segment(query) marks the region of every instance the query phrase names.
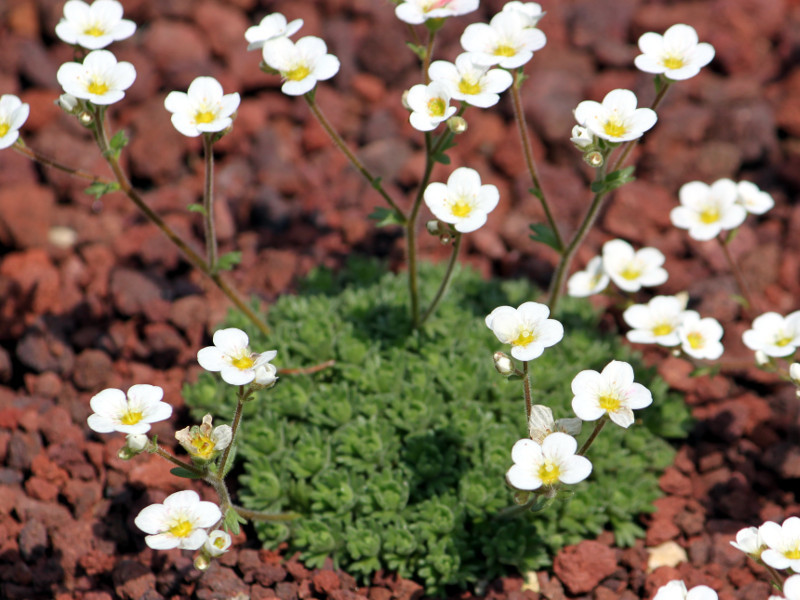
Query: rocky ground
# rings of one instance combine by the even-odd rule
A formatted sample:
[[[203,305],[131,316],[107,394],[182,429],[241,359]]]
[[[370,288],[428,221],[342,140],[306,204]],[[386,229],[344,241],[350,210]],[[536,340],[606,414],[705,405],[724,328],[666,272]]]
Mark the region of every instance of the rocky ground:
[[[668,214],[683,182],[728,177],[751,180],[773,195],[777,206],[763,218],[750,217],[731,246],[763,311],[791,312],[800,296],[800,235],[800,206],[794,200],[800,186],[800,6],[798,0],[576,0],[544,3],[547,45],[527,68],[524,102],[543,182],[562,231],[573,231],[588,203],[587,170],[568,141],[574,106],[620,86],[634,89],[644,105],[655,95],[649,77],[631,68],[637,36],[681,22],[691,24],[718,52],[710,69],[671,90],[655,128],[635,154],[638,181],[617,192],[576,261],[583,266],[611,236],[661,249],[671,278],[658,292],[688,291],[700,314],[719,318],[726,330],[722,375],[691,379],[691,365],[651,349],[645,354],[674,388],[684,392],[698,422],[660,482],[666,495],[643,520],[648,535],[631,549],[614,548],[611,534],[565,549],[555,559],[554,572],[492,582],[484,593],[495,599],[646,598],[672,577],[710,585],[724,598],[766,599],[770,591],[761,571],[728,545],[738,528],[800,514],[798,403],[792,388],[756,371],[739,335],[750,325],[731,296],[737,289],[716,244],[694,242],[670,225]],[[187,554],[148,550],[132,519],[142,507],[184,487],[155,456],[125,463],[115,456],[122,439],[101,438],[88,430],[89,398],[100,389],[146,382],[162,386],[177,415],[153,428],[163,442],[189,421],[180,396],[180,386],[197,375],[195,354],[228,308],[227,301],[118,193],[96,200],[82,192],[86,184],[4,149],[0,161],[0,596],[11,599],[307,598],[409,600],[425,594],[420,585],[381,573],[367,588],[332,568],[309,571],[292,556],[260,550],[251,534],[201,577]],[[213,75],[243,99],[233,132],[218,143],[218,232],[224,250],[242,250],[242,264],[231,277],[239,289],[269,302],[315,265],[339,266],[349,253],[376,254],[400,265],[403,243],[392,229],[377,229],[365,217],[381,200],[333,147],[302,101],[281,96],[278,79],[258,71],[259,53],[247,53],[242,32],[272,10],[306,20],[302,34],[319,34],[342,62],[341,72],[317,92],[321,108],[394,194],[403,195],[418,183],[424,153],[400,103],[401,91],[418,81],[416,63],[390,5],[382,0],[123,0],[127,16],[140,24],[136,36],[112,47],[119,58],[135,64],[138,80],[110,115],[133,139],[123,159],[147,202],[175,228],[200,246],[200,217],[185,210],[202,192],[200,141],[181,137],[171,126],[162,101],[168,90],[183,90],[198,75]],[[554,254],[528,240],[528,225],[543,218],[525,171],[508,98],[496,110],[468,112],[469,129],[453,152],[453,166],[470,165],[501,190],[501,201],[485,228],[466,237],[466,259],[487,275],[526,276],[544,284],[552,273]],[[8,0],[0,6],[0,93],[19,94],[32,110],[22,133],[28,145],[75,167],[106,175],[108,170],[85,130],[55,107],[57,67],[73,54],[52,35],[64,4],[59,0]],[[464,24],[493,15],[503,2],[485,0],[479,14],[459,19],[442,31],[439,57],[453,59]],[[687,562],[648,570],[649,549],[686,549]],[[436,239],[423,237],[425,255],[438,260],[447,252]],[[444,179],[452,167],[438,167],[433,179]]]

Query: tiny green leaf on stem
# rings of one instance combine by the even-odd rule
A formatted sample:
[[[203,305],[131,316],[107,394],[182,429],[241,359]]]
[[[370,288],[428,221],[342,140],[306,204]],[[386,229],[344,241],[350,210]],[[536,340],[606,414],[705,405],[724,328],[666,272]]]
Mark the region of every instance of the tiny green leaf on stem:
[[[120,190],[120,186],[118,182],[100,182],[98,181],[85,188],[84,192],[95,197],[98,201],[103,196],[108,193]]]
[[[123,148],[125,148],[129,142],[129,139],[124,131],[120,130],[110,139],[109,143],[109,147],[115,159],[118,159]]]
[[[231,251],[219,257],[217,266],[220,271],[232,270],[236,266],[241,263],[242,255],[242,251]]]
[[[190,479],[201,479],[204,477],[199,474],[180,467],[176,467],[172,469],[171,468],[170,473],[178,477]]]
[[[612,172],[608,174],[602,179],[595,181],[591,184],[591,191],[596,194],[604,195],[622,186],[636,180],[633,175],[634,167],[630,166]]]
[[[226,512],[224,517],[223,524],[224,528],[228,530],[233,535],[238,535],[240,531],[239,523],[246,523],[246,519],[245,519],[237,513],[235,509],[229,508]]]
[[[529,226],[533,233],[529,237],[534,241],[542,243],[552,248],[561,254],[562,251],[559,242],[551,228],[546,223],[536,223]]]
[[[388,209],[384,207],[376,207],[372,213],[368,215],[368,218],[375,220],[378,227],[383,227],[391,225],[405,225],[406,223],[405,218],[394,210]]]
[[[689,377],[697,377],[706,376],[713,377],[720,373],[721,368],[721,364],[713,364],[711,365],[704,365],[696,368],[690,372]]]
[[[187,210],[191,212],[194,212],[199,213],[205,215],[206,211],[205,207],[201,204],[194,203],[187,206]]]

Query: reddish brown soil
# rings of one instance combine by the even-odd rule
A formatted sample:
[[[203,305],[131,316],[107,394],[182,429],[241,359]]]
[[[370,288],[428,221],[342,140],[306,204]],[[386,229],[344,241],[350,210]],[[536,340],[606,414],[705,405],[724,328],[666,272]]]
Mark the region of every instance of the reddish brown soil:
[[[773,194],[777,207],[764,218],[750,217],[731,246],[764,310],[797,310],[800,293],[800,206],[794,201],[800,181],[800,3],[796,0],[715,0],[701,1],[578,0],[545,3],[548,44],[529,65],[524,101],[544,184],[563,232],[573,231],[588,202],[587,172],[568,140],[574,106],[619,86],[635,89],[644,105],[654,96],[649,77],[630,68],[638,35],[684,21],[717,48],[716,60],[701,75],[670,90],[656,127],[636,153],[638,181],[617,193],[576,261],[582,266],[610,236],[657,247],[666,254],[670,279],[659,292],[689,291],[697,309],[725,325],[724,377],[689,379],[690,365],[649,350],[648,357],[691,406],[698,422],[662,479],[663,497],[653,515],[643,517],[648,537],[631,549],[614,549],[610,534],[562,551],[553,574],[540,573],[541,594],[523,590],[521,576],[492,583],[486,593],[493,598],[646,598],[671,577],[714,586],[721,598],[764,599],[770,594],[761,572],[727,544],[739,528],[800,513],[798,406],[793,389],[748,367],[753,357],[738,341],[748,324],[731,298],[735,285],[716,244],[694,242],[668,223],[679,185],[691,180],[750,179]],[[188,422],[179,387],[196,376],[195,353],[229,305],[120,194],[95,201],[82,192],[85,183],[37,166],[9,149],[0,156],[0,597],[14,599],[309,598],[407,600],[422,595],[421,586],[386,575],[359,589],[346,573],[324,569],[310,572],[293,558],[260,550],[251,535],[201,577],[187,553],[150,551],[132,522],[139,509],[184,486],[155,458],[124,462],[115,457],[123,437],[96,436],[85,425],[89,398],[100,389],[146,382],[163,386],[177,414],[153,428],[163,443]],[[388,2],[372,0],[290,0],[258,4],[257,0],[124,0],[126,15],[141,24],[135,38],[113,46],[117,56],[136,64],[138,80],[111,115],[133,138],[124,160],[150,205],[200,247],[200,219],[184,209],[199,197],[202,180],[199,141],[182,138],[171,126],[162,99],[200,75],[212,75],[244,97],[233,132],[218,144],[218,231],[224,250],[242,249],[244,259],[232,278],[240,289],[269,301],[317,264],[336,266],[351,252],[402,258],[402,242],[392,230],[377,230],[364,217],[381,201],[336,151],[301,100],[279,94],[277,78],[259,73],[257,53],[246,54],[243,31],[273,9],[306,20],[302,34],[320,34],[342,61],[342,70],[317,96],[326,114],[395,195],[411,190],[419,180],[423,155],[400,102],[401,91],[417,81],[417,68]],[[472,166],[501,190],[501,203],[484,228],[466,239],[468,260],[488,275],[527,276],[544,284],[552,272],[553,254],[528,240],[528,224],[543,218],[529,188],[507,97],[496,110],[468,112],[469,132],[460,138],[452,164]],[[57,67],[73,55],[51,33],[61,14],[62,0],[8,0],[0,5],[0,93],[16,93],[32,106],[23,134],[28,145],[77,167],[108,174],[86,131],[55,108]],[[689,562],[648,573],[646,549],[672,539],[688,550]],[[453,59],[462,26],[501,8],[500,1],[484,1],[480,16],[459,19],[443,31],[438,56]],[[435,239],[423,237],[426,255],[439,259],[446,252]],[[439,166],[433,177],[442,180],[452,168]]]

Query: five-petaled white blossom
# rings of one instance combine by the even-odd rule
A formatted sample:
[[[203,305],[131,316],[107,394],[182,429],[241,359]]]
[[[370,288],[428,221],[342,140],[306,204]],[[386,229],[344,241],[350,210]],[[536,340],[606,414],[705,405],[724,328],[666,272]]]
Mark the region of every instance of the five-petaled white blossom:
[[[208,536],[204,544],[204,550],[212,557],[217,557],[228,551],[232,543],[231,536],[226,532],[222,530],[213,530]]]
[[[633,329],[625,335],[630,342],[646,344],[653,343],[669,347],[680,345],[678,331],[686,316],[697,312],[685,310],[685,301],[675,296],[655,296],[646,304],[636,304],[629,307],[623,312],[623,319]]]
[[[420,131],[431,131],[444,121],[456,113],[457,108],[449,105],[451,97],[447,87],[443,82],[435,81],[427,85],[421,84],[414,85],[408,92],[406,96],[406,103],[412,112],[409,116],[409,121],[414,128]]]
[[[602,256],[594,256],[587,264],[585,270],[574,273],[569,279],[567,283],[568,294],[572,297],[587,297],[601,292],[608,286],[610,279],[604,269]]]
[[[748,527],[737,532],[735,540],[730,542],[731,545],[756,560],[758,560],[765,546],[760,535],[759,528],[753,527]]]
[[[513,11],[501,11],[492,18],[489,24],[475,23],[467,26],[460,39],[462,47],[476,64],[488,66],[498,65],[503,68],[514,69],[522,66],[532,59],[534,52],[544,47],[546,43],[546,35],[537,28],[523,26],[524,21]]]
[[[716,319],[708,317],[702,319],[695,311],[686,311],[678,330],[678,335],[680,339],[681,348],[687,355],[698,359],[715,360],[721,356],[724,350],[720,341],[723,334],[723,328]]]
[[[145,384],[138,384],[130,387],[127,394],[121,390],[111,388],[103,390],[91,398],[90,405],[94,413],[88,417],[87,422],[90,428],[99,433],[107,433],[115,431],[130,434],[143,434],[150,430],[152,423],[168,419],[172,413],[172,407],[168,404],[161,401],[163,397],[163,389],[157,386]]]
[[[636,67],[642,71],[655,74],[662,74],[670,80],[684,80],[693,77],[714,58],[715,52],[714,47],[707,43],[698,43],[698,37],[696,31],[690,26],[682,24],[677,24],[672,26],[662,35],[652,32],[645,33],[639,38],[638,45],[642,54],[633,59]]]
[[[789,517],[780,525],[774,522],[766,522],[760,526],[759,533],[766,548],[761,554],[760,558],[766,564],[778,570],[791,569],[796,572],[800,572],[800,517]]]
[[[546,437],[556,432],[560,432],[565,433],[574,437],[580,434],[582,427],[582,423],[581,419],[571,417],[555,420],[551,409],[547,406],[538,404],[531,407],[531,413],[528,421],[529,435],[530,439],[541,445]]]
[[[215,331],[213,338],[214,346],[205,347],[198,351],[197,358],[200,365],[205,369],[212,372],[220,372],[222,379],[232,385],[245,385],[254,381],[258,369],[268,363],[277,355],[277,351],[269,351],[258,354],[250,351],[249,344],[249,339],[246,333],[236,328],[228,328]]]
[[[571,387],[573,394],[572,407],[576,415],[584,421],[594,421],[606,414],[613,422],[627,429],[634,421],[633,410],[649,406],[652,402],[652,394],[644,385],[634,382],[633,368],[626,362],[613,360],[601,372],[586,370],[579,372],[572,381]]]
[[[553,346],[563,338],[564,332],[563,325],[557,320],[548,318],[550,313],[549,309],[546,305],[534,302],[525,302],[516,309],[510,306],[501,306],[494,309],[485,319],[485,323],[493,332],[500,342],[511,344],[511,355],[518,360],[529,361],[541,356],[545,348]]]
[[[615,239],[605,243],[602,249],[602,259],[604,271],[619,288],[627,292],[635,292],[644,287],[652,287],[664,283],[668,277],[668,273],[662,266],[665,259],[664,255],[657,249],[648,247],[635,251],[629,243],[621,239]]]
[[[326,43],[320,38],[313,36],[307,36],[300,39],[295,43],[285,37],[278,37],[264,43],[262,54],[265,64],[279,72],[284,82],[281,88],[282,93],[292,96],[302,95],[311,91],[319,81],[330,79],[339,71],[340,63],[337,57],[327,53]]]
[[[747,181],[741,181],[737,183],[737,203],[743,206],[748,213],[762,215],[774,206],[774,200],[770,194],[759,189],[754,183]]]
[[[637,108],[637,97],[632,91],[624,89],[615,89],[608,93],[601,103],[589,100],[579,103],[574,112],[575,117],[578,124],[587,128],[596,136],[612,142],[624,142],[637,139],[654,126],[657,119],[656,113],[648,108]]]
[[[510,12],[516,15],[521,21],[522,27],[536,27],[540,19],[546,14],[539,3],[533,2],[522,2],[518,0],[512,0],[503,5],[502,12]]]
[[[463,234],[474,231],[486,223],[488,214],[497,206],[499,199],[499,192],[496,186],[489,184],[482,184],[479,173],[473,169],[465,167],[460,167],[452,172],[448,179],[446,184],[439,182],[430,183],[426,188],[424,194],[424,201],[436,218],[446,223],[454,225],[455,229]]]
[[[136,77],[136,70],[130,62],[117,62],[116,57],[108,50],[94,50],[84,58],[83,63],[71,62],[62,64],[57,72],[57,80],[66,93],[78,98],[89,101],[97,105],[109,105],[119,101],[124,97],[124,93],[133,83]]]
[[[452,98],[482,108],[491,107],[499,101],[499,94],[509,88],[513,81],[512,74],[502,69],[491,69],[487,66],[476,64],[468,53],[462,53],[456,57],[455,63],[441,60],[435,61],[430,65],[428,73],[431,81],[441,81],[447,86]]]
[[[222,515],[218,506],[211,502],[201,500],[196,492],[188,490],[174,493],[167,497],[162,504],[153,504],[140,511],[134,521],[141,530],[148,534],[145,539],[148,546],[157,550],[166,550],[175,548],[193,550],[199,549],[206,541],[208,537],[207,528],[213,527],[220,520]]]
[[[302,27],[303,23],[303,19],[296,19],[287,23],[286,17],[282,14],[277,12],[268,15],[263,18],[258,25],[249,27],[245,33],[245,38],[248,43],[247,51],[262,48],[266,42],[281,37],[290,37]]]
[[[555,432],[546,436],[541,444],[529,439],[521,439],[514,444],[511,454],[513,465],[507,472],[506,481],[514,488],[520,490],[535,490],[544,486],[550,487],[559,483],[574,484],[586,479],[592,471],[592,464],[586,457],[576,455],[577,443],[574,437],[562,432]]]
[[[786,357],[792,355],[800,345],[800,311],[796,311],[784,317],[776,312],[768,312],[761,315],[753,321],[752,328],[744,332],[742,338],[745,345],[752,350],[761,352],[770,357]]]
[[[691,590],[687,590],[685,583],[681,580],[673,580],[659,588],[653,600],[718,600],[718,594],[711,588],[704,585],[695,586]]]
[[[6,148],[15,143],[19,136],[19,130],[29,116],[29,104],[21,102],[20,98],[14,95],[9,94],[0,95],[0,149]]]
[[[223,89],[217,80],[212,77],[197,77],[191,83],[187,92],[172,91],[168,94],[164,103],[166,109],[172,113],[171,120],[174,127],[181,133],[189,137],[196,137],[203,133],[220,132],[232,124],[232,115],[237,110],[240,100],[239,93],[223,94]]]
[[[680,205],[671,210],[670,219],[677,228],[687,229],[691,237],[699,241],[711,240],[725,230],[733,229],[741,225],[747,215],[745,208],[737,202],[738,192],[736,183],[729,179],[721,179],[710,185],[697,181],[686,183],[679,190]]]
[[[133,35],[137,28],[133,21],[122,18],[123,12],[122,4],[114,0],[96,0],[90,5],[80,0],[68,0],[65,4],[63,10],[64,16],[55,27],[55,33],[62,41],[91,50],[101,49],[113,42],[125,39]]]
[[[395,11],[397,18],[412,25],[421,24],[430,19],[441,19],[465,14],[475,11],[479,5],[479,0],[405,0],[396,6]]]

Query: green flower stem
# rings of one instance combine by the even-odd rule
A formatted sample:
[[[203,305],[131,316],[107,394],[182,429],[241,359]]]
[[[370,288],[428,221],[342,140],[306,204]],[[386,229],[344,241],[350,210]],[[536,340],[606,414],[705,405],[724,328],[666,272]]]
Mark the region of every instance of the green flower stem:
[[[101,109],[95,109],[93,113],[95,117],[95,123],[93,128],[94,136],[103,156],[114,174],[120,189],[142,212],[146,217],[164,233],[171,242],[176,245],[193,266],[209,277],[225,296],[265,335],[269,335],[270,331],[269,327],[241,297],[236,290],[223,279],[220,273],[213,272],[204,258],[192,248],[156,213],[150,208],[140,195],[132,186],[128,178],[110,147]]]
[[[272,514],[261,511],[247,509],[232,503],[231,508],[242,517],[254,521],[285,521],[294,520],[302,516],[301,514],[292,512],[276,514]]]
[[[776,569],[765,563],[759,559],[757,562],[766,569],[770,576],[771,581],[771,585],[778,591],[782,593],[784,584],[785,583],[784,578],[780,575]]]
[[[731,270],[743,299],[745,303],[744,308],[745,313],[749,314],[754,307],[751,294],[742,272],[738,265],[734,260],[730,252],[727,239],[723,239],[723,235],[721,233],[716,239]]]
[[[584,456],[608,420],[608,415],[604,414],[598,422],[590,435],[581,447],[577,453],[578,456]]]
[[[532,411],[532,397],[530,376],[529,369],[529,361],[525,361],[523,364],[523,385],[527,418],[526,425],[530,422]]]
[[[425,54],[422,66],[423,76],[423,80],[426,85],[431,81],[428,73],[432,58],[436,33],[435,31],[429,31],[428,42],[427,42]]]
[[[73,176],[91,181],[93,183],[100,183],[106,185],[113,183],[97,175],[90,173],[64,165],[28,147],[23,143],[20,137],[12,147],[19,153],[41,164],[64,172]]]
[[[225,449],[219,463],[218,472],[222,474],[226,473],[227,462],[229,458],[231,450],[236,442],[236,438],[242,416],[244,404],[247,398],[249,391],[249,386],[246,390],[245,386],[239,386],[237,393],[237,406],[235,412],[233,421],[231,425],[232,432],[231,441]]]
[[[213,273],[217,273],[218,263],[218,243],[215,230],[213,178],[214,170],[213,133],[203,133],[203,147],[205,162],[205,172],[203,201],[204,215],[204,232],[205,238],[208,268]]]
[[[439,288],[434,298],[426,312],[424,313],[419,322],[419,327],[421,327],[434,311],[445,294],[449,285],[460,248],[463,236],[460,232],[456,232],[454,239],[452,252],[447,266],[446,271]]]
[[[353,166],[370,184],[384,199],[397,214],[404,223],[406,220],[406,215],[389,195],[384,188],[379,178],[373,176],[359,159],[350,149],[345,142],[332,126],[324,115],[316,102],[315,98],[314,89],[310,92],[303,95],[312,113],[334,143],[342,152]]]
[[[191,472],[198,476],[205,477],[206,473],[201,469],[190,463],[182,461],[178,459],[160,447],[155,445],[151,442],[148,442],[148,446],[146,450],[154,453],[179,467]]]
[[[538,174],[538,170],[533,155],[525,117],[522,105],[520,89],[523,80],[521,67],[515,75],[511,91],[515,117],[524,155],[526,165],[541,204],[550,228],[554,233],[558,246],[557,250],[562,254],[565,246],[562,238],[545,196]]]

